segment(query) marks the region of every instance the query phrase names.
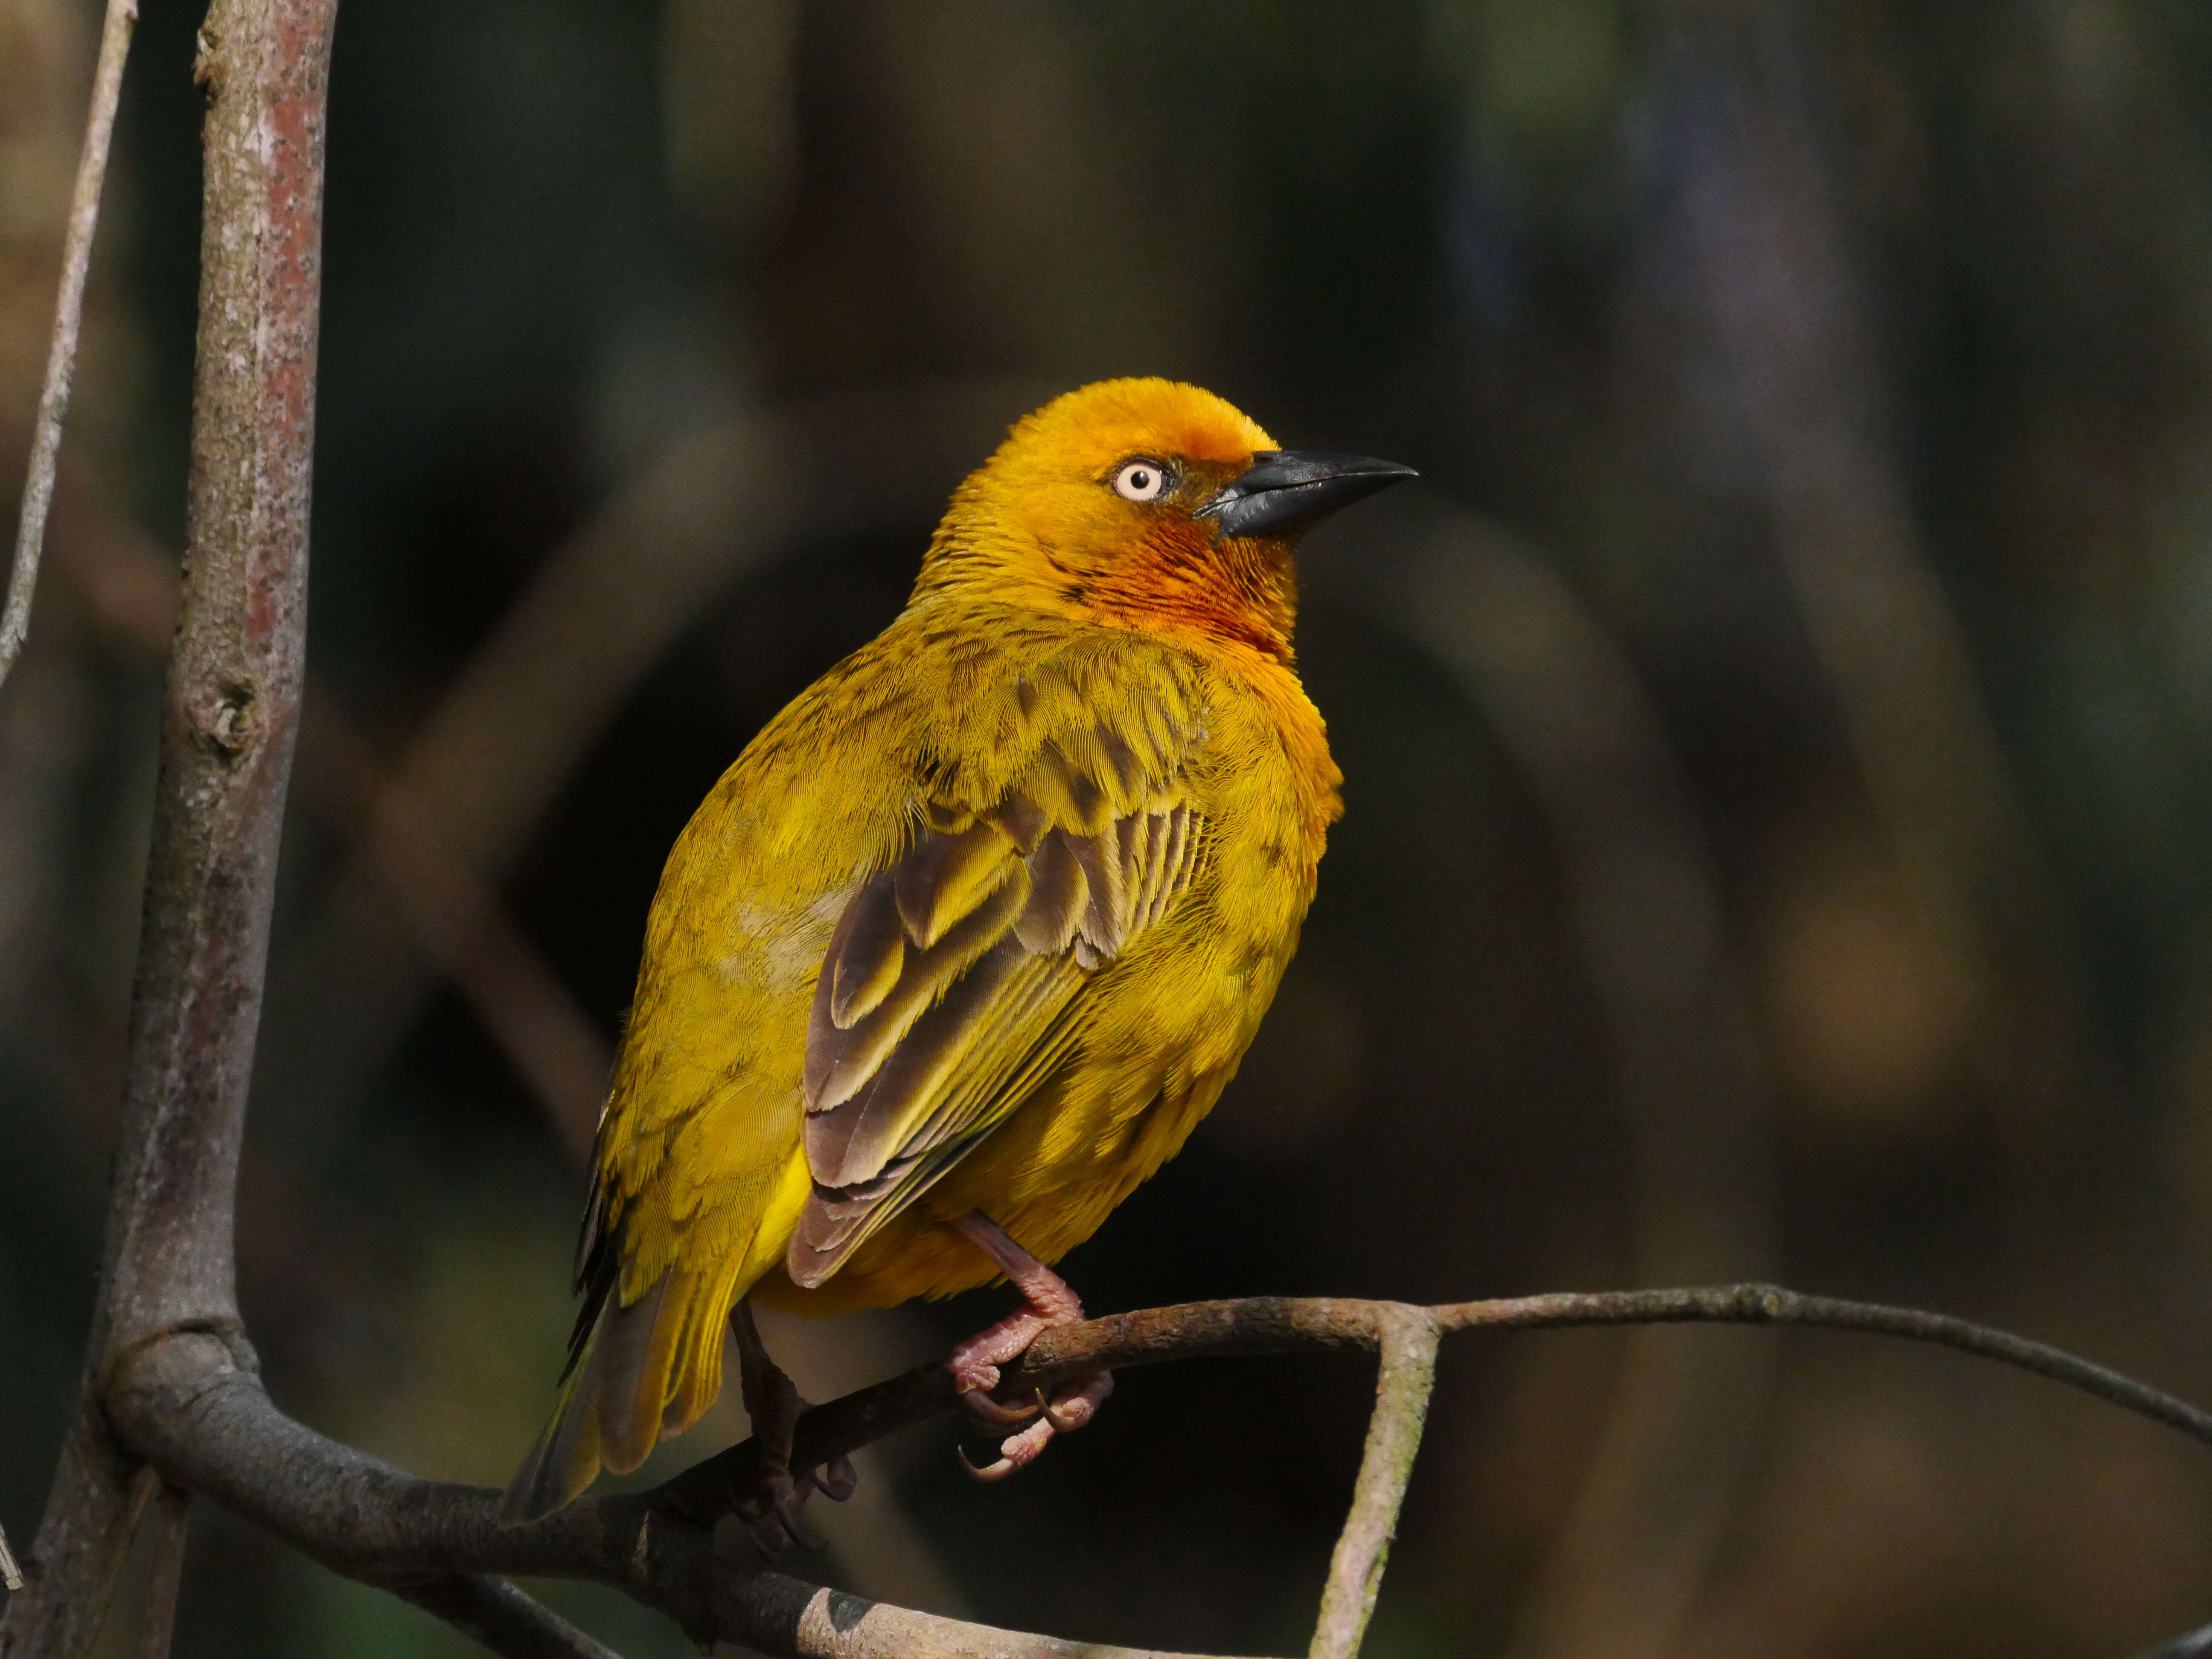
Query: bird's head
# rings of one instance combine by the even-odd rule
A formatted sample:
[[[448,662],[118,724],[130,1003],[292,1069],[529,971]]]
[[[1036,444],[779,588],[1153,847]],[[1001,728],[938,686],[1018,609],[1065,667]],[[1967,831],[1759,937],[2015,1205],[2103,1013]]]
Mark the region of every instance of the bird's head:
[[[1018,422],[996,453],[961,485],[934,538],[915,589],[917,601],[939,595],[969,597],[1116,625],[1239,641],[1287,661],[1296,597],[1291,552],[1301,532],[1325,514],[1413,474],[1408,468],[1365,458],[1282,451],[1262,428],[1223,399],[1192,386],[1157,378],[1097,382],[1062,396]]]

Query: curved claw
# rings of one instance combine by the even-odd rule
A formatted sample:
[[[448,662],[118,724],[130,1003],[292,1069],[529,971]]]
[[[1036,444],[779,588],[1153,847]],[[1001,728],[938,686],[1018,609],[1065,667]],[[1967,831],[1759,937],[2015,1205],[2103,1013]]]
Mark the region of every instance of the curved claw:
[[[819,1553],[827,1547],[826,1541],[806,1529],[799,1520],[796,1506],[781,1504],[776,1510],[777,1519],[787,1536],[791,1547],[809,1553]]]
[[[857,1486],[857,1474],[849,1458],[841,1455],[817,1468],[811,1476],[814,1485],[830,1501],[842,1503],[849,1498]]]
[[[779,1510],[775,1516],[777,1528],[783,1535],[783,1543],[766,1552],[769,1559],[774,1560],[787,1548],[810,1553],[817,1553],[827,1548],[826,1540],[815,1535],[800,1523],[794,1510]]]
[[[956,1449],[956,1455],[964,1471],[973,1479],[980,1482],[993,1483],[1012,1473],[1016,1466],[1009,1460],[1002,1456],[988,1466],[980,1466],[969,1460],[964,1449]]]
[[[1030,1401],[1020,1406],[1009,1405],[981,1390],[973,1390],[961,1395],[963,1403],[972,1416],[988,1428],[1012,1430],[1031,1422],[1048,1408],[1041,1393],[1034,1392]]]
[[[1056,1431],[1048,1417],[1041,1417],[1027,1428],[1001,1442],[1000,1458],[988,1466],[979,1468],[968,1460],[963,1449],[960,1454],[962,1463],[972,1477],[986,1483],[999,1481],[1030,1462],[1040,1455]]]
[[[1055,1393],[1043,1408],[1045,1415],[1059,1432],[1073,1432],[1087,1425],[1115,1389],[1111,1370],[1101,1370],[1072,1380],[1073,1385]]]
[[[981,1250],[1021,1293],[1025,1306],[957,1346],[946,1365],[972,1417],[994,1429],[1027,1425],[1002,1442],[999,1459],[980,1468],[961,1453],[961,1462],[973,1478],[988,1482],[1003,1479],[1036,1457],[1055,1433],[1074,1431],[1088,1424],[1114,1388],[1110,1371],[1097,1370],[1070,1378],[1047,1398],[1039,1394],[1034,1404],[1018,1409],[991,1397],[1000,1379],[999,1367],[1019,1358],[1042,1331],[1083,1319],[1082,1304],[1066,1283],[979,1210],[953,1220],[951,1224]]]
[[[798,1507],[804,1498],[799,1484],[787,1474],[780,1478],[769,1477],[756,1504],[745,1505],[738,1511],[753,1543],[766,1560],[773,1561],[787,1547],[818,1553],[827,1545],[809,1533],[798,1520]]]

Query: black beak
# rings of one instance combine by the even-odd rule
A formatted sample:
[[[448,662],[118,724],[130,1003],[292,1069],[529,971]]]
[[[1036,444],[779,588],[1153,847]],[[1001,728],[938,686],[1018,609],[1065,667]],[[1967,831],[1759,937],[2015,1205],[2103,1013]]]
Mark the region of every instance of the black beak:
[[[1196,513],[1218,520],[1222,537],[1286,536],[1304,530],[1327,515],[1397,483],[1418,477],[1413,469],[1370,458],[1289,451],[1260,453],[1249,470],[1226,485]]]

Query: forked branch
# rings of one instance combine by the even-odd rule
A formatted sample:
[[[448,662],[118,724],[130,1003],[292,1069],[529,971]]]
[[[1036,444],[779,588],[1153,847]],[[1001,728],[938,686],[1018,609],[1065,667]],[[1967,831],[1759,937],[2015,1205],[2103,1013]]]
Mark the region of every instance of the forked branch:
[[[1419,1308],[1391,1307],[1378,1318],[1379,1356],[1376,1403],[1373,1411],[1350,1514],[1335,1545],[1310,1659],[1354,1659],[1374,1607],[1388,1554],[1425,1421],[1442,1327],[1434,1315]]]
[[[304,663],[307,544],[314,406],[325,99],[335,0],[217,0],[202,32],[201,80],[209,94],[200,295],[184,599],[165,690],[160,766],[132,1006],[129,1064],[101,1272],[77,1413],[25,1565],[27,1583],[0,1618],[0,1651],[11,1659],[74,1659],[91,1647],[143,1512],[139,1461],[115,1440],[103,1407],[113,1378],[133,1356],[181,1329],[237,1330],[232,1202],[258,1025],[278,847]]]
[[[590,1578],[617,1585],[702,1639],[730,1639],[787,1659],[988,1656],[1030,1659],[1080,1652],[1097,1659],[1152,1659],[1128,1650],[1071,1646],[1054,1638],[994,1631],[815,1588],[717,1551],[713,1527],[747,1486],[753,1443],[744,1442],[648,1492],[587,1498],[538,1522],[502,1527],[497,1491],[414,1479],[289,1420],[267,1400],[242,1346],[210,1334],[182,1333],[146,1347],[118,1375],[107,1411],[128,1443],[164,1473],[269,1528],[334,1570],[402,1592],[507,1654],[594,1655],[598,1648],[489,1576],[507,1574]],[[1344,1659],[1358,1651],[1419,1442],[1438,1336],[1462,1332],[1682,1322],[1807,1326],[1929,1342],[2037,1372],[2212,1443],[2212,1414],[2059,1349],[1945,1316],[1749,1285],[1552,1295],[1422,1307],[1394,1303],[1322,1298],[1262,1298],[1190,1304],[1115,1316],[1048,1331],[1002,1386],[1013,1393],[1099,1364],[1123,1367],[1205,1357],[1356,1350],[1382,1352],[1377,1406],[1350,1517],[1338,1547],[1311,1654]],[[945,1368],[933,1364],[809,1410],[798,1425],[796,1460],[824,1461],[957,1409]]]
[[[1767,1284],[1555,1294],[1452,1304],[1420,1310],[1402,1304],[1337,1298],[1258,1298],[1192,1304],[1113,1316],[1046,1330],[1003,1382],[1001,1392],[1013,1397],[1086,1369],[1129,1367],[1171,1359],[1379,1347],[1384,1322],[1405,1312],[1431,1317],[1442,1333],[1699,1322],[1753,1325],[1787,1324],[1891,1336],[1942,1346],[2042,1375],[2171,1426],[2212,1445],[2212,1413],[2062,1350],[1973,1322],[1930,1312],[1807,1295]],[[951,1411],[957,1401],[942,1366],[923,1366],[805,1412],[795,1431],[793,1462],[809,1468]],[[689,1469],[657,1491],[656,1499],[669,1508],[702,1517],[724,1512],[734,1494],[750,1491],[753,1443],[748,1440]]]

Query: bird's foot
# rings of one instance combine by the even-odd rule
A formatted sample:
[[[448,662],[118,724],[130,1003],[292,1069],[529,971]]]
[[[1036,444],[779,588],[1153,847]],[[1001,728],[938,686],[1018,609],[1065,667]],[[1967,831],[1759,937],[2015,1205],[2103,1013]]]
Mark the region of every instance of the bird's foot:
[[[824,1544],[803,1527],[799,1517],[808,1487],[787,1468],[769,1468],[764,1462],[757,1468],[755,1492],[735,1505],[734,1511],[763,1558],[771,1560],[790,1547],[816,1552]]]
[[[827,1545],[803,1525],[799,1517],[809,1496],[817,1490],[832,1502],[843,1502],[851,1496],[858,1482],[851,1461],[842,1455],[811,1470],[794,1471],[786,1463],[771,1463],[765,1455],[757,1468],[755,1490],[732,1507],[764,1559],[773,1559],[791,1547],[815,1553]]]
[[[973,1478],[983,1482],[999,1481],[1035,1460],[1056,1435],[1072,1432],[1087,1425],[1114,1388],[1112,1371],[1102,1370],[1079,1374],[1059,1383],[1048,1398],[1012,1418],[1028,1425],[1001,1440],[998,1459],[980,1467],[961,1454],[963,1466]],[[964,1397],[972,1412],[976,1412],[976,1402],[988,1397],[971,1393]],[[1000,1425],[987,1419],[993,1427]]]
[[[1110,1370],[1082,1372],[1055,1385],[1048,1396],[1037,1390],[1026,1401],[1011,1402],[994,1398],[1003,1365],[1018,1358],[1044,1330],[1054,1325],[1079,1322],[1085,1317],[1080,1301],[1064,1279],[1029,1254],[979,1212],[957,1223],[961,1231],[991,1257],[1024,1297],[1025,1307],[960,1344],[947,1361],[948,1369],[971,1416],[990,1431],[1014,1430],[1001,1442],[999,1458],[981,1468],[961,1457],[969,1472],[979,1480],[997,1481],[1036,1459],[1054,1436],[1085,1426],[1114,1389]]]
[[[814,1552],[825,1547],[802,1526],[798,1516],[809,1494],[817,1490],[832,1501],[843,1502],[854,1490],[857,1477],[848,1459],[842,1455],[811,1469],[793,1470],[791,1461],[797,1422],[807,1406],[788,1376],[768,1355],[748,1304],[740,1301],[730,1316],[739,1355],[741,1395],[758,1443],[754,1491],[738,1500],[733,1510],[765,1558],[772,1559],[791,1547]]]

